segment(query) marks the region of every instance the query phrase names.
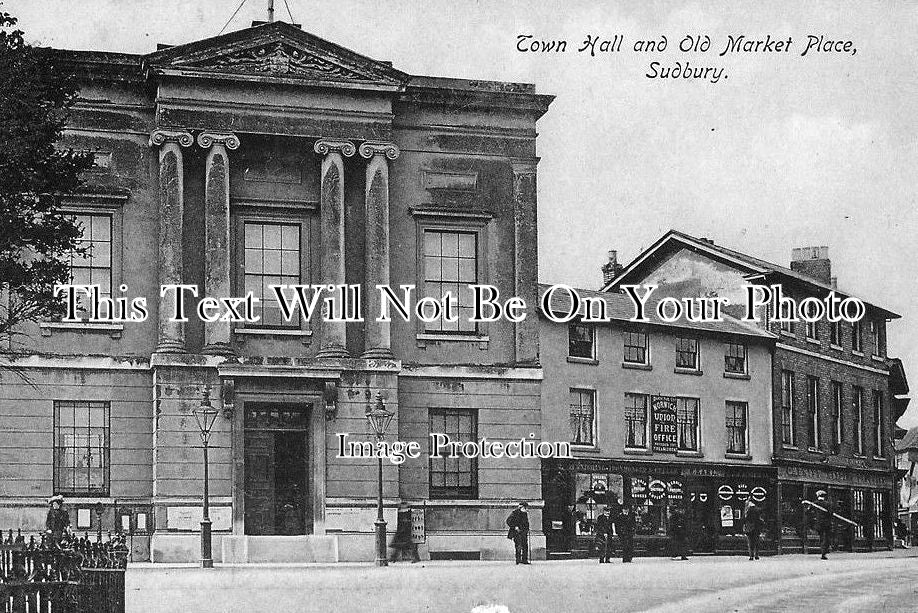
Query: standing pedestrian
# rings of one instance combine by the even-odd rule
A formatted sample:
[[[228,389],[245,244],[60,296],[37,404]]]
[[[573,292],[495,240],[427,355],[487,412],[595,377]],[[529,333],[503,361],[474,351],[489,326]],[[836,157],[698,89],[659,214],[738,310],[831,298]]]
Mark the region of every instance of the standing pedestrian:
[[[54,495],[49,500],[49,510],[46,517],[46,531],[49,536],[51,547],[60,547],[63,537],[70,529],[70,520],[69,513],[63,507],[64,499],[62,495]]]
[[[901,518],[897,518],[896,522],[895,529],[896,538],[900,541],[903,548],[907,548],[909,546],[908,539],[908,529],[906,525]]]
[[[635,519],[630,505],[623,505],[619,513],[615,519],[615,523],[620,541],[622,552],[622,559],[623,563],[628,563],[632,562],[633,552],[633,538],[635,530]]]
[[[397,514],[396,531],[391,544],[393,549],[392,562],[396,562],[405,557],[410,555],[412,563],[420,562],[420,558],[417,545],[412,538],[412,512],[410,507],[407,502],[400,502]]]
[[[530,526],[529,527],[528,505],[525,501],[521,501],[516,509],[507,518],[506,523],[509,528],[507,538],[513,540],[515,549],[516,564],[529,564],[528,538]]]
[[[816,500],[814,506],[808,505],[807,515],[820,536],[821,553],[821,559],[826,560],[830,549],[833,530],[833,521],[834,507],[827,498],[827,493],[823,490],[816,491]]]
[[[673,559],[677,558],[681,561],[688,560],[687,555],[687,528],[685,516],[681,509],[674,509],[670,518],[670,543]]]
[[[611,541],[613,534],[611,511],[611,505],[607,505],[601,515],[597,518],[595,538],[600,557],[599,563],[609,563],[611,555]]]
[[[745,507],[744,516],[743,532],[746,535],[749,555],[749,560],[759,560],[760,539],[763,528],[763,521],[760,508],[755,504],[753,500],[749,499]]]

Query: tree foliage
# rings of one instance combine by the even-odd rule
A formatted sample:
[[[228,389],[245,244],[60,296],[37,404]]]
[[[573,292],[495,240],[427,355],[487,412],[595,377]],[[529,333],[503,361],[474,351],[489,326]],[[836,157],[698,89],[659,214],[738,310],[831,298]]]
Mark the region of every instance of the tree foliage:
[[[16,19],[7,13],[0,11],[0,282],[3,294],[0,298],[0,341],[9,349],[22,323],[60,315],[62,304],[53,295],[54,284],[69,282],[69,257],[77,248],[82,229],[70,217],[60,211],[60,195],[76,192],[81,184],[80,174],[92,165],[92,154],[59,149],[55,146],[61,136],[68,110],[76,99],[78,88],[75,75],[61,64],[51,50],[32,46],[25,42],[22,31],[15,29]]]

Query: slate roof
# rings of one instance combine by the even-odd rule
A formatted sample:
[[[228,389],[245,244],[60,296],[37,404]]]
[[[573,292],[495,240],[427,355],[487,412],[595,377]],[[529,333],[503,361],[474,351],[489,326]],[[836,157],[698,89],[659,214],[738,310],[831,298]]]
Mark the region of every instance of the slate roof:
[[[903,438],[895,442],[895,449],[897,452],[911,450],[918,450],[918,427],[914,427],[909,429]]]
[[[721,334],[737,335],[762,339],[775,339],[776,336],[750,322],[745,322],[724,314],[722,321],[710,322],[693,322],[683,318],[674,322],[667,322],[657,318],[656,305],[660,302],[652,297],[647,303],[647,321],[641,324]],[[613,322],[622,323],[631,322],[635,314],[634,303],[626,294],[573,288],[581,298],[594,297],[603,299],[606,304],[606,314]],[[565,313],[570,309],[571,299],[568,292],[556,291],[552,294],[550,307],[553,312]],[[552,286],[551,284],[540,284],[540,310],[543,297]],[[585,306],[581,304],[579,313],[585,316]]]
[[[684,244],[688,244],[697,250],[713,252],[732,259],[737,260],[749,267],[753,273],[789,278],[799,282],[819,289],[825,292],[834,290],[841,297],[856,297],[854,294],[832,286],[812,277],[793,270],[790,268],[751,256],[745,253],[718,245],[709,240],[699,238],[678,230],[672,229],[628,265],[619,276],[602,289],[609,289],[614,286],[618,286],[629,273],[639,265],[641,259],[663,246],[667,241],[675,239]],[[887,318],[898,319],[900,315],[862,299],[864,303],[884,313]]]

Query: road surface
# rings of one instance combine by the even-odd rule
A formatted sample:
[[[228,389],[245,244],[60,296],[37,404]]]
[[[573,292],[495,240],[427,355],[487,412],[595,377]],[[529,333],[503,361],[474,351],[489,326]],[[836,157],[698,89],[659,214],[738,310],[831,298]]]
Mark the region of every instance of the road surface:
[[[385,568],[352,564],[343,565],[219,567],[210,571],[192,567],[132,566],[127,573],[127,612],[231,613],[284,612],[459,612],[484,611],[520,613],[579,611],[651,611],[655,613],[701,611],[805,611],[809,613],[836,611],[918,611],[918,549],[870,554],[836,554],[822,562],[817,555],[793,555],[770,557],[753,562],[741,557],[701,557],[682,562],[658,558],[637,558],[633,564],[598,564],[596,560],[538,562],[522,567],[509,562],[439,562],[415,564],[401,563]]]

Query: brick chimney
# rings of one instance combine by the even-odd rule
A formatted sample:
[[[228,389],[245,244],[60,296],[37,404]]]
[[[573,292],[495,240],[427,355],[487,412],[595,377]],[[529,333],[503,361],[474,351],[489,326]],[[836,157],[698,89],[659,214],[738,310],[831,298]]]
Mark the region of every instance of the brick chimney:
[[[828,285],[832,284],[833,278],[831,272],[831,262],[828,256],[828,246],[819,246],[817,247],[810,247],[796,248],[792,250],[791,269],[796,272],[806,275]]]
[[[617,277],[623,271],[624,266],[617,262],[617,250],[610,250],[608,253],[608,262],[602,266],[603,280],[603,285],[605,286]]]

